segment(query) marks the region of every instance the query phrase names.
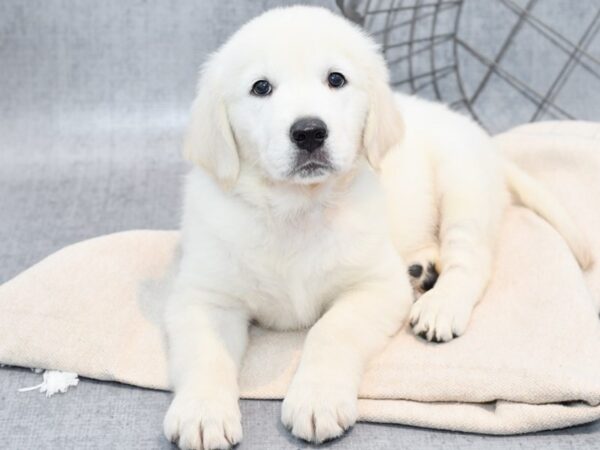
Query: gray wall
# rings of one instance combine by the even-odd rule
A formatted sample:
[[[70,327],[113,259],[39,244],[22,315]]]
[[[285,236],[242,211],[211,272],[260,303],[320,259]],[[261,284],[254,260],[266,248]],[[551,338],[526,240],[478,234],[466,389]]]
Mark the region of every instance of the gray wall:
[[[0,5],[0,110],[2,139],[10,138],[9,144],[2,146],[2,155],[10,151],[12,157],[23,156],[23,147],[41,156],[48,155],[48,145],[54,146],[57,141],[40,143],[38,134],[48,132],[52,136],[74,133],[91,133],[108,128],[123,129],[151,124],[156,128],[167,128],[181,123],[192,98],[197,70],[203,59],[248,19],[274,6],[301,2],[287,1],[158,0],[154,1],[130,0],[3,0]],[[314,1],[309,3],[334,7],[333,1]],[[61,154],[58,148],[52,151]]]

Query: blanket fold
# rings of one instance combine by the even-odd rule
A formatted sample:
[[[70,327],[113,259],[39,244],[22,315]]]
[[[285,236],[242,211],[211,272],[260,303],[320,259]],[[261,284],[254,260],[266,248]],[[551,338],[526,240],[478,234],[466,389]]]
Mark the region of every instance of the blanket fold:
[[[514,434],[569,426],[600,419],[600,262],[583,275],[565,242],[550,225],[530,211],[512,206],[506,215],[501,234],[493,279],[464,336],[445,344],[428,343],[415,337],[406,326],[369,366],[360,389],[359,420],[402,424],[492,434]],[[0,363],[69,371],[95,379],[116,381],[156,389],[168,389],[165,341],[162,326],[162,310],[177,257],[178,233],[174,231],[135,230],[99,237],[63,248],[0,287]],[[596,261],[600,259],[600,125],[580,122],[552,122],[523,126],[494,138],[501,151],[547,186],[561,200],[587,235]],[[304,332],[283,333],[253,328],[240,376],[241,393],[243,398],[278,399],[284,396],[301,354]]]

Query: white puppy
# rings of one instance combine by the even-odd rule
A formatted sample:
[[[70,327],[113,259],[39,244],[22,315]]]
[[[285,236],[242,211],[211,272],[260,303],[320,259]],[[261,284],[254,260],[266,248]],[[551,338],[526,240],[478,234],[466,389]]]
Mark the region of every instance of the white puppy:
[[[183,448],[203,449],[227,448],[242,438],[237,379],[250,321],[281,331],[310,327],[299,367],[283,403],[282,420],[296,436],[316,443],[336,437],[355,422],[358,389],[364,366],[400,328],[410,314],[415,331],[429,339],[445,341],[464,332],[472,310],[486,286],[491,269],[494,240],[507,198],[505,173],[527,203],[542,199],[538,209],[564,233],[583,263],[587,257],[576,230],[562,210],[526,176],[499,160],[487,135],[467,119],[434,104],[391,94],[386,66],[374,43],[355,26],[321,8],[296,7],[272,10],[246,24],[207,62],[202,73],[185,147],[186,157],[197,165],[187,178],[182,229],[182,261],[166,314],[171,374],[175,395],[164,422],[165,435]],[[403,258],[410,263],[418,292],[423,286],[430,263],[441,272],[436,286],[413,304],[413,293]]]

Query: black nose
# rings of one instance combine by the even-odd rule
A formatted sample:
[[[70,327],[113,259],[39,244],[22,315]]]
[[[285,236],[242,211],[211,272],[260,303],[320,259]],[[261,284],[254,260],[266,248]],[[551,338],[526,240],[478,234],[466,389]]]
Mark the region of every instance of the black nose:
[[[290,128],[290,138],[299,148],[307,151],[310,153],[322,146],[327,136],[327,126],[321,119],[312,117],[298,119]]]

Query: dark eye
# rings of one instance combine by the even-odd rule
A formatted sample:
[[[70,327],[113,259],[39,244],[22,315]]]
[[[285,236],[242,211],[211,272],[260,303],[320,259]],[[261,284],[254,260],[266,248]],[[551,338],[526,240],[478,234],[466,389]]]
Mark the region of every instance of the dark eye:
[[[270,94],[272,90],[272,87],[268,80],[258,80],[253,84],[251,92],[253,95],[260,96],[266,96]]]
[[[346,84],[346,80],[343,74],[342,74],[338,72],[333,72],[328,75],[328,83],[330,87],[335,88],[340,88]]]

